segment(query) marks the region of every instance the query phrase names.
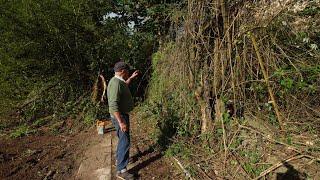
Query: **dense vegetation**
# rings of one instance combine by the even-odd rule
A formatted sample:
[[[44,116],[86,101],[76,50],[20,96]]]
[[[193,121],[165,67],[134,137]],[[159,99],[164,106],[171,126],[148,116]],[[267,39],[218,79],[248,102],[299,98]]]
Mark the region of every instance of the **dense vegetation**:
[[[201,1],[189,0],[185,12],[176,10],[174,25],[176,38],[162,45],[158,52],[154,54],[152,64],[154,70],[152,74],[147,99],[139,112],[141,119],[149,119],[148,127],[154,127],[153,135],[155,140],[162,148],[167,149],[167,155],[178,157],[182,160],[191,177],[202,179],[208,179],[222,177],[229,179],[244,179],[261,177],[285,179],[289,177],[302,178],[313,178],[319,176],[315,169],[319,169],[319,164],[307,164],[308,160],[319,162],[320,149],[319,132],[320,128],[319,119],[320,112],[319,95],[320,91],[319,50],[320,42],[319,1],[276,1],[272,2],[262,1]],[[284,161],[289,163],[287,171],[276,170]],[[289,162],[298,159],[295,163]]]
[[[303,172],[294,174],[303,178],[316,177],[320,153],[319,129],[320,107],[319,101],[320,89],[320,7],[319,1],[278,0],[273,2],[265,1],[238,1],[221,0],[217,1],[175,0],[115,0],[111,1],[97,0],[63,0],[57,1],[41,0],[9,1],[1,0],[0,15],[0,99],[0,132],[10,132],[12,138],[36,132],[35,128],[49,124],[55,134],[60,126],[58,122],[66,119],[91,125],[98,116],[105,114],[106,106],[91,101],[92,88],[99,74],[103,74],[107,79],[111,77],[113,64],[121,58],[143,72],[141,79],[132,86],[133,94],[144,100],[135,112],[142,130],[148,130],[156,145],[166,152],[168,156],[178,157],[184,163],[191,177],[204,178],[223,177],[232,179],[236,176],[241,178],[265,176],[273,171],[278,161],[301,160],[300,164],[305,164]]]
[[[18,120],[19,124],[31,124],[45,117],[49,121],[53,119],[58,120],[73,116],[78,116],[81,111],[80,119],[84,119],[90,123],[94,120],[97,112],[96,105],[90,102],[92,87],[99,74],[103,74],[107,79],[111,77],[113,64],[121,59],[125,60],[135,68],[140,70],[144,73],[144,77],[132,87],[134,94],[143,97],[145,87],[147,82],[151,56],[158,46],[158,40],[165,36],[170,27],[170,21],[165,18],[170,10],[169,4],[174,2],[163,3],[159,1],[90,1],[86,0],[76,1],[71,0],[51,1],[38,1],[29,0],[25,1],[1,1],[0,36],[1,45],[0,49],[1,67],[0,77],[1,91],[0,111],[2,126],[9,126],[13,118]]]

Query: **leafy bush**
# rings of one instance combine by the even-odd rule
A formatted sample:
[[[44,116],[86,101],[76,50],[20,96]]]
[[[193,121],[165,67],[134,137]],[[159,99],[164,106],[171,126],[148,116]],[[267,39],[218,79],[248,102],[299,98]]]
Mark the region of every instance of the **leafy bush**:
[[[36,131],[37,130],[30,129],[30,127],[26,125],[22,125],[18,127],[14,130],[14,131],[10,133],[10,137],[12,138],[16,138],[24,136],[35,133]]]

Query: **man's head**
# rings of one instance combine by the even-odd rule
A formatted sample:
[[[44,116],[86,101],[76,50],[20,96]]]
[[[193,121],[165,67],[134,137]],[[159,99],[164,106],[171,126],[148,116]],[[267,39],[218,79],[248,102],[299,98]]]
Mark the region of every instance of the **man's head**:
[[[121,77],[125,80],[127,80],[129,77],[129,72],[130,68],[129,65],[128,65],[124,62],[122,61],[120,61],[116,63],[114,67],[115,74]]]

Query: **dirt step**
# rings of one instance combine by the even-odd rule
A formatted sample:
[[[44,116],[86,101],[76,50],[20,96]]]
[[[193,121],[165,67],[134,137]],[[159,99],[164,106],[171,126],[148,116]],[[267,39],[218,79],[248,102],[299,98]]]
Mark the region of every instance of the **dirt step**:
[[[111,172],[111,160],[112,147],[111,140],[112,136],[110,131],[109,133],[102,135],[96,135],[98,140],[97,144],[94,145],[90,147],[89,148],[85,153],[85,155],[79,167],[76,177],[76,179],[83,180],[111,180],[112,175]]]

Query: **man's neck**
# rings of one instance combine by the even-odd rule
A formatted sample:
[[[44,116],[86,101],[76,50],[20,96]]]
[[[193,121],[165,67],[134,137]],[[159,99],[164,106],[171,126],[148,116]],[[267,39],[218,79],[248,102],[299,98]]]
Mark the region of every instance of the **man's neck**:
[[[115,76],[117,78],[124,82],[126,82],[122,76],[116,73]]]

